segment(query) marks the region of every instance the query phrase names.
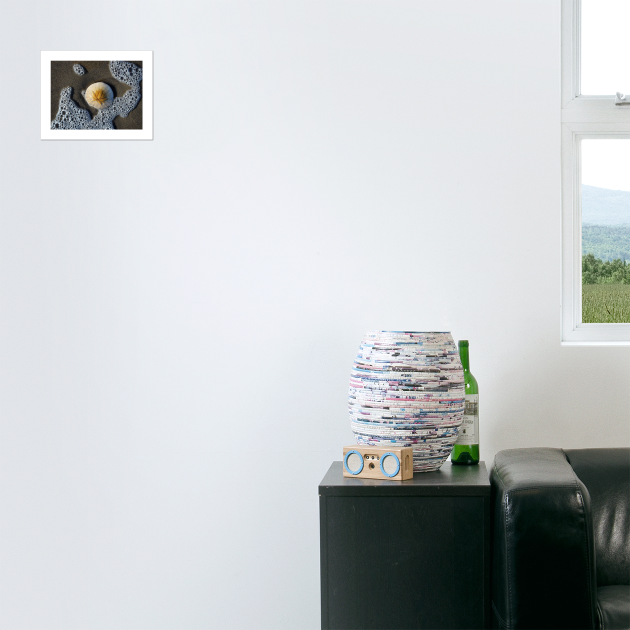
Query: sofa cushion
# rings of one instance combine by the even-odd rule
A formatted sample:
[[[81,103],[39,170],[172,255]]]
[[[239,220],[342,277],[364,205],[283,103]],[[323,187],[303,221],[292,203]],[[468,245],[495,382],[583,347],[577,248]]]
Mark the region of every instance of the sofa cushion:
[[[600,630],[630,630],[630,586],[624,585],[599,587],[597,592],[598,602],[598,613]]]
[[[590,496],[596,564],[597,586],[626,585],[630,584],[630,448],[618,448],[614,449],[593,449],[563,450],[575,473],[588,490]]]

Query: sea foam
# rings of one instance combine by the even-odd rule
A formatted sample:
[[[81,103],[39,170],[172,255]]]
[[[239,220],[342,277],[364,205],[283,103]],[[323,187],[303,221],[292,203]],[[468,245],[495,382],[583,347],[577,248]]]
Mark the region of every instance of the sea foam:
[[[95,130],[114,129],[113,121],[116,116],[126,117],[136,106],[140,100],[141,96],[140,82],[142,81],[142,69],[133,63],[122,61],[109,61],[109,71],[115,79],[131,87],[122,97],[116,97],[110,107],[99,110],[92,120],[89,110],[78,107],[71,97],[73,88],[67,87],[61,91],[58,112],[51,125],[51,129],[72,129]]]

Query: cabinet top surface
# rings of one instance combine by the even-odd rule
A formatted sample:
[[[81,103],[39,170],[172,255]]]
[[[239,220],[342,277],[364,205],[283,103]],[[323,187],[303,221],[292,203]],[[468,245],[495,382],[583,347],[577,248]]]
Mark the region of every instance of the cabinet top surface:
[[[484,462],[470,466],[460,466],[447,462],[437,471],[421,473],[415,473],[412,479],[401,481],[354,478],[343,477],[342,461],[334,461],[319,486],[319,494],[327,496],[484,496],[490,496],[490,485],[488,473]]]

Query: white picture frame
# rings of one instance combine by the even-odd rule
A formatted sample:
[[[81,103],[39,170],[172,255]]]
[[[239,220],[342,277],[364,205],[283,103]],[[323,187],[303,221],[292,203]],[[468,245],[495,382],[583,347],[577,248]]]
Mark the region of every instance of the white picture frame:
[[[153,140],[153,51],[41,51],[41,140]],[[103,61],[118,60],[125,61],[142,60],[142,129],[87,130],[67,129],[51,129],[51,61],[65,61],[78,63],[78,60]]]

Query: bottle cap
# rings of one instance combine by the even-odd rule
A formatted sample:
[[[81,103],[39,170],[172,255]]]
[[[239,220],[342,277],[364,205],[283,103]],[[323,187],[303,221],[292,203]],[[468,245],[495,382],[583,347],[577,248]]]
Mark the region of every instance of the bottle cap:
[[[469,344],[468,340],[459,340],[458,344],[460,348],[461,347],[468,347],[469,345]]]

